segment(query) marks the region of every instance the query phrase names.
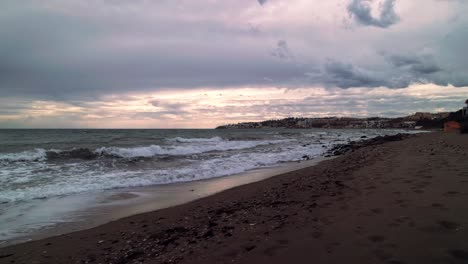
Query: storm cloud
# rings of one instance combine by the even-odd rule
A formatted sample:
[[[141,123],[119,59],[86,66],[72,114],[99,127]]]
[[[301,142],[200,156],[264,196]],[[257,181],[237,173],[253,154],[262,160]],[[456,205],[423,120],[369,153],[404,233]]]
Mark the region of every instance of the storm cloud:
[[[406,53],[411,53],[405,43],[393,40],[412,32],[404,29],[392,33],[392,38],[387,41],[382,34],[356,31],[350,32],[326,21],[304,20],[315,9],[345,18],[348,11],[361,24],[385,28],[399,21],[394,7],[398,2],[386,0],[379,4],[379,17],[372,16],[371,4],[376,1],[360,0],[350,0],[345,10],[304,4],[300,2],[288,1],[289,10],[283,8],[285,2],[278,0],[269,3],[269,12],[265,13],[262,7],[255,8],[256,1],[224,1],[220,3],[210,3],[187,1],[172,2],[120,1],[92,1],[84,3],[76,0],[61,1],[49,0],[39,2],[6,0],[0,12],[0,38],[0,95],[23,95],[66,99],[70,97],[93,97],[101,94],[164,89],[186,89],[206,87],[272,86],[271,80],[278,86],[305,86],[309,84],[335,85],[343,88],[364,86],[373,87],[384,85],[406,87],[408,83],[420,81],[425,75],[447,71],[456,72],[451,76],[439,75],[436,83],[443,84],[465,85],[463,81],[456,81],[457,71],[466,71],[467,65],[458,65],[464,58],[436,63],[423,57],[406,59],[419,60],[410,64],[397,66],[399,57],[386,59],[396,67],[386,67],[385,61],[376,67],[374,60],[380,56],[379,51],[388,49],[390,54],[399,54],[403,52],[391,50],[399,47]],[[453,41],[435,42],[427,48],[427,37],[418,34],[406,40],[416,46],[414,50],[429,48],[446,56],[451,54],[449,48]],[[409,80],[396,83],[392,80],[400,67],[412,70]],[[431,29],[432,23],[428,22],[417,29],[422,31],[443,30],[438,28]],[[324,70],[314,80],[309,73],[318,67]],[[252,24],[261,26],[262,34],[252,34]],[[331,30],[341,32],[332,36],[327,33]],[[453,65],[466,68],[453,69]],[[368,51],[361,56],[363,48]],[[408,23],[408,28],[415,27]],[[467,32],[452,32],[462,34]]]
[[[367,87],[390,86],[383,80],[379,80],[372,72],[361,69],[350,64],[345,64],[340,62],[330,61],[325,66],[325,78],[324,83],[337,87],[341,88],[360,87]]]
[[[419,56],[410,55],[406,56],[400,55],[393,55],[388,58],[389,62],[395,66],[401,68],[405,69],[421,74],[432,74],[438,72],[442,70],[437,64],[432,56]]]
[[[363,25],[370,26],[385,28],[389,27],[394,24],[395,24],[400,20],[399,16],[395,13],[395,0],[385,0],[379,4],[379,14],[376,18],[372,14],[372,9],[370,3],[375,0],[352,0],[347,8],[351,16],[359,23]]]
[[[99,111],[91,111],[96,101],[105,101],[113,105],[133,103],[132,96],[159,93],[180,93],[189,91],[226,90],[253,88],[259,91],[275,88],[314,90],[318,88],[350,90],[354,88],[377,89],[406,89],[414,84],[432,84],[444,87],[454,86],[465,92],[468,85],[468,59],[466,49],[468,38],[468,18],[464,15],[468,10],[468,2],[462,1],[416,0],[412,1],[390,0],[341,0],[319,1],[280,0],[172,1],[43,0],[4,0],[0,6],[0,122],[15,123],[16,117],[29,123],[37,112],[30,114],[30,105],[46,109],[43,113],[55,112],[67,117],[93,112],[92,116],[113,117],[118,115],[103,108]],[[132,109],[145,108],[138,116],[144,118],[156,117],[189,116],[195,111],[184,102],[151,98],[144,100],[144,105],[132,105]],[[63,111],[63,105],[76,110]],[[45,106],[45,102],[54,102],[54,106]]]

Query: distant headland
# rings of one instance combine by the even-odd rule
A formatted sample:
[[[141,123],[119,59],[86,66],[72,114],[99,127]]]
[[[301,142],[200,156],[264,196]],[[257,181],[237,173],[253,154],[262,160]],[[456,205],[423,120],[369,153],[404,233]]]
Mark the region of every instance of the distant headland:
[[[296,129],[319,128],[329,128],[342,129],[346,128],[355,129],[386,129],[390,128],[405,129],[433,129],[444,128],[444,124],[449,121],[458,121],[466,119],[466,110],[463,109],[456,112],[449,112],[433,113],[419,112],[409,116],[393,118],[377,117],[362,118],[344,117],[325,117],[317,118],[291,117],[275,120],[269,120],[257,122],[243,122],[235,124],[229,124],[216,127],[216,129],[251,129],[274,128],[287,128]]]

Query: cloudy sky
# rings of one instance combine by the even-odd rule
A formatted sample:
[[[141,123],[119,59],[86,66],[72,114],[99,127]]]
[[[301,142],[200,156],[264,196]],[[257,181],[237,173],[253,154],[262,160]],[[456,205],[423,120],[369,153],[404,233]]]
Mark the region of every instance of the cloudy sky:
[[[402,116],[418,111],[452,111],[461,108],[468,94],[468,1],[460,0],[178,0],[2,0],[0,4],[0,128],[24,127],[157,128],[180,127],[184,128],[213,127],[220,124],[296,116]]]

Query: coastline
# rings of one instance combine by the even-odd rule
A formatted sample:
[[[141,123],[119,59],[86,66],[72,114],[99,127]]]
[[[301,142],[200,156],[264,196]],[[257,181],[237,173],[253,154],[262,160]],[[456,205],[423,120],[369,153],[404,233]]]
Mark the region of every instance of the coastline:
[[[442,263],[465,263],[468,258],[467,225],[466,214],[468,207],[464,201],[467,195],[468,171],[467,157],[468,141],[466,136],[455,134],[430,133],[380,145],[365,146],[343,156],[309,167],[238,187],[182,205],[129,217],[87,230],[17,245],[0,249],[0,263],[29,263],[33,261],[40,263],[139,263],[143,262],[170,263],[283,263],[287,261],[295,263],[309,263],[312,258],[318,263]]]
[[[185,204],[239,186],[260,181],[286,173],[307,167],[314,166],[324,160],[330,159],[332,157],[318,157],[313,159],[296,162],[287,162],[271,167],[257,169],[238,174],[201,180],[160,185],[107,190],[97,193],[81,193],[69,196],[39,200],[34,211],[47,210],[52,206],[59,216],[43,219],[50,222],[32,230],[25,230],[24,235],[16,235],[4,240],[0,240],[0,248],[22,243],[38,240],[92,228],[127,217],[140,214]],[[24,229],[36,224],[30,222],[20,224],[16,222],[15,230]],[[66,219],[62,219],[60,214],[66,215]],[[28,218],[38,217],[36,215],[32,215]],[[21,233],[12,229],[12,232]]]

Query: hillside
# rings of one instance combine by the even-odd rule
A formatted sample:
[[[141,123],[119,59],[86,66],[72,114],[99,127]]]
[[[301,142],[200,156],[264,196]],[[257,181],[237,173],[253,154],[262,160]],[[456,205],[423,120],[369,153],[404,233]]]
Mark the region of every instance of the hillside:
[[[423,128],[427,129],[432,128],[442,128],[445,121],[456,119],[457,113],[451,113],[447,112],[441,113],[423,113],[419,112],[409,116],[404,117],[392,118],[375,117],[365,118],[339,117],[309,118],[303,118],[291,117],[283,119],[273,120],[269,120],[258,122],[247,122],[223,125],[216,128],[217,129],[248,129],[271,128],[353,128],[357,129],[368,128],[406,128],[410,129],[419,128]]]

